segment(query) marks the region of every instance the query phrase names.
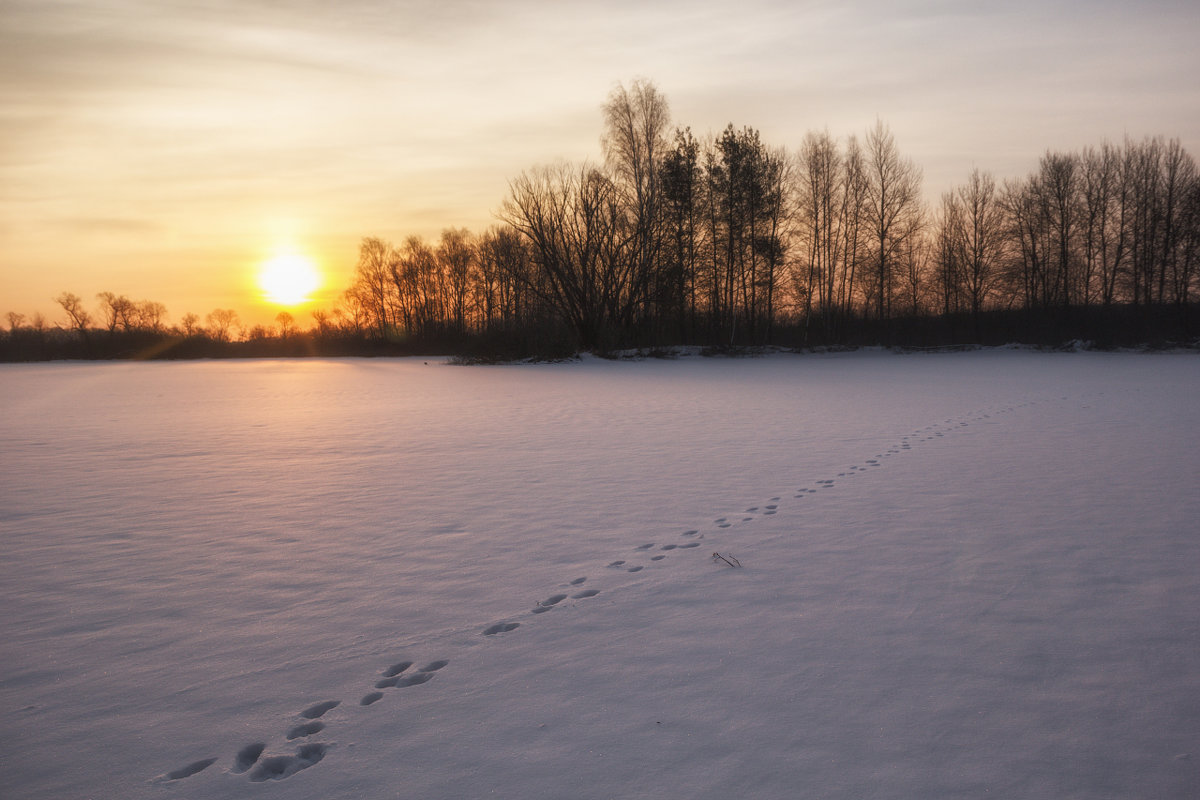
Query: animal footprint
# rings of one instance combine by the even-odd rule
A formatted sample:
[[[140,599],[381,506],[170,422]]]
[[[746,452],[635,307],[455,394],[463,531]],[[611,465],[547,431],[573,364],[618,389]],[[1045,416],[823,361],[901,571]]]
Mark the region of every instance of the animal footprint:
[[[436,660],[431,662],[419,670],[422,673],[431,673],[440,670],[449,664],[449,660]]]
[[[648,550],[654,546],[654,543],[649,543],[638,546],[634,550],[641,551]]]
[[[301,746],[294,755],[286,755],[272,756],[262,759],[249,774],[249,780],[256,782],[263,782],[269,780],[283,780],[300,771],[312,766],[322,760],[328,749],[328,745],[317,743],[310,743]]]
[[[240,749],[235,757],[232,772],[239,774],[246,772],[254,765],[265,750],[265,743],[260,742],[256,742],[247,745]]]
[[[600,590],[594,589],[588,589],[571,596],[575,599],[584,599],[596,596],[600,593]]]
[[[382,675],[386,678],[394,677],[402,673],[412,666],[412,661],[403,661],[395,664],[383,671]]]
[[[659,549],[666,551],[676,549],[679,545],[671,544],[666,544]]]
[[[640,572],[644,567],[639,565],[628,568],[627,572],[633,573]]]
[[[189,777],[198,773],[214,763],[217,759],[215,757],[196,761],[168,773],[164,776],[166,780],[171,781],[183,779]]]
[[[360,699],[360,706],[368,706],[383,698],[383,692],[371,692]]]
[[[574,586],[579,585],[583,583],[588,579],[585,577],[581,577],[573,580],[569,582],[569,585]]]
[[[324,729],[325,725],[319,721],[315,721],[296,725],[287,732],[286,737],[289,741],[294,739],[306,737],[319,732]]]
[[[481,634],[488,636],[494,635],[511,631],[519,627],[519,623],[513,622],[507,623],[497,623],[485,629]]]
[[[690,530],[683,532],[682,536],[695,536],[700,532],[697,530]]]
[[[300,712],[300,716],[310,720],[319,718],[332,709],[340,705],[340,701],[325,701],[311,706]]]
[[[624,560],[618,560],[612,562],[607,565],[607,567],[612,568],[620,567],[626,563]]]
[[[556,594],[539,603],[532,609],[532,613],[543,613],[566,598],[566,594]]]
[[[428,682],[434,675],[430,672],[419,672],[411,675],[398,678],[394,685],[399,688],[418,685]]]

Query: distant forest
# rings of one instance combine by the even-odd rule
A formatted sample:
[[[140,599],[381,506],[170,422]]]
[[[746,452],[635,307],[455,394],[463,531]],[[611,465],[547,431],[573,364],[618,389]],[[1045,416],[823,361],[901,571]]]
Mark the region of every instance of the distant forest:
[[[718,135],[698,138],[688,127],[673,127],[666,99],[651,81],[616,87],[603,106],[602,162],[535,167],[512,179],[496,225],[480,233],[449,227],[435,243],[413,235],[398,244],[375,237],[362,239],[355,276],[336,307],[313,312],[308,326],[281,312],[274,327],[241,328],[235,311],[221,309],[168,326],[162,304],[101,293],[96,315],[69,291],[56,298],[65,318],[56,324],[10,312],[0,346],[2,359],[421,354],[451,354],[482,361],[691,345],[726,350],[757,346],[812,347],[874,345],[922,347],[1013,342],[1054,346],[1076,340],[1102,347],[1200,344],[1200,179],[1195,160],[1175,138],[1104,143],[1076,152],[1047,152],[1032,175],[1000,181],[978,168],[931,209],[923,199],[921,169],[901,154],[888,127],[880,120],[862,136],[837,140],[827,132],[809,132],[794,152],[765,144],[755,128],[730,125]]]

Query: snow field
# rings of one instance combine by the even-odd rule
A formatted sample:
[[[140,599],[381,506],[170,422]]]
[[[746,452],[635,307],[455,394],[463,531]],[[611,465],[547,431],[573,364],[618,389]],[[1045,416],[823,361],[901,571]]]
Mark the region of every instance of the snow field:
[[[745,362],[597,363],[488,370],[435,369],[448,394],[429,389],[415,364],[317,364],[310,405],[325,410],[324,369],[402,375],[427,391],[406,448],[379,435],[399,417],[377,383],[330,438],[280,427],[278,460],[252,436],[223,446],[224,469],[200,455],[182,459],[190,486],[102,476],[91,482],[65,468],[60,495],[18,500],[6,520],[5,599],[17,648],[5,660],[4,700],[25,735],[5,746],[3,767],[30,796],[221,797],[254,796],[609,797],[1190,797],[1196,787],[1200,643],[1196,589],[1197,363],[1194,358],[991,353],[905,357],[868,354]],[[155,430],[153,413],[139,419],[148,472],[168,472],[182,414]],[[426,427],[465,387],[478,390],[455,426]],[[3,431],[27,461],[38,460],[36,427]],[[401,452],[418,455],[376,482],[362,478]],[[58,594],[85,617],[72,628],[51,612]],[[154,523],[130,526],[116,508],[130,498]],[[360,451],[339,464],[337,442],[358,431]],[[326,457],[296,471],[294,451],[315,449]],[[7,469],[5,477],[34,491],[42,482]],[[712,551],[736,555],[740,570],[712,560]],[[36,544],[48,531],[68,543]],[[298,378],[290,368],[261,381]],[[181,507],[160,511],[163,494]]]

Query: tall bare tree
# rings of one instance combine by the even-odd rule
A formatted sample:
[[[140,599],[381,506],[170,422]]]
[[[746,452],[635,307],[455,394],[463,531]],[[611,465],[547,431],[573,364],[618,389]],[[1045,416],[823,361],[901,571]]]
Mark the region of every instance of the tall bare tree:
[[[991,297],[1000,287],[1003,275],[1002,270],[1008,247],[1007,222],[993,176],[975,168],[965,184],[943,197],[942,229],[939,233],[941,264],[940,273],[953,283],[950,292],[963,297],[978,326],[980,315]]]
[[[920,195],[922,176],[920,169],[910,160],[901,157],[891,132],[880,119],[865,137],[866,219],[870,237],[871,268],[873,272],[871,289],[878,319],[887,319],[890,314],[891,298],[896,271],[908,240],[920,233],[923,221]]]
[[[81,298],[72,293],[65,292],[55,298],[55,302],[62,307],[67,314],[71,327],[85,337],[91,325],[91,315],[83,306]],[[12,318],[10,314],[10,322]]]
[[[630,239],[625,251],[630,261],[630,289],[637,302],[630,310],[650,298],[654,276],[663,244],[660,176],[662,160],[668,148],[667,135],[670,123],[669,106],[665,97],[651,81],[636,78],[628,89],[621,83],[611,92],[603,108],[605,126],[602,141],[606,164],[620,195],[626,229],[620,234]]]

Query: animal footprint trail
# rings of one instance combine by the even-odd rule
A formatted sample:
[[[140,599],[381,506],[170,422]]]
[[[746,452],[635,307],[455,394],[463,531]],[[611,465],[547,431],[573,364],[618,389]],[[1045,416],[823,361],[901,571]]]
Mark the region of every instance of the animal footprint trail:
[[[235,753],[229,772],[256,782],[284,780],[322,761],[333,746],[323,742],[302,742],[293,752],[268,754],[266,742],[248,743]],[[916,443],[932,441],[971,426],[968,421],[977,422],[989,419],[989,415],[950,419],[939,425],[931,425],[903,436],[889,447],[836,473],[836,478],[823,478],[796,490],[795,499],[808,498],[821,490],[835,488],[838,479],[858,476],[884,467],[883,459],[913,450]],[[414,661],[397,661],[381,671],[373,690],[362,696],[357,703],[359,707],[371,706],[386,698],[383,690],[423,685],[449,664],[449,659],[438,659],[412,671]],[[315,736],[327,730],[323,717],[341,704],[341,700],[326,700],[304,708],[298,715],[303,720],[287,728],[283,736],[290,742]],[[560,584],[568,591],[555,593],[536,603],[529,613],[539,615],[560,607],[565,599],[582,600],[598,596],[602,591],[595,588],[579,589],[589,579],[583,575]],[[648,541],[633,547],[633,552],[646,554],[650,562],[657,563],[667,559],[666,553],[698,548],[704,536],[699,529],[687,529],[677,535],[691,541],[661,544]],[[742,517],[718,517],[711,522],[717,529],[727,529],[736,524],[779,513],[781,497],[771,497],[768,501],[746,507]],[[178,781],[200,774],[218,761],[215,757],[190,762],[159,777],[156,781]],[[480,635],[492,637],[512,632],[521,627],[520,621],[499,621],[480,629]],[[607,568],[636,573],[645,569],[644,564],[631,564],[622,558],[606,564]],[[1007,407],[995,413],[1002,414],[1014,410]],[[721,556],[726,564],[739,565]]]

